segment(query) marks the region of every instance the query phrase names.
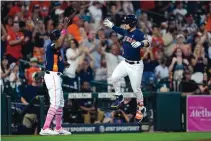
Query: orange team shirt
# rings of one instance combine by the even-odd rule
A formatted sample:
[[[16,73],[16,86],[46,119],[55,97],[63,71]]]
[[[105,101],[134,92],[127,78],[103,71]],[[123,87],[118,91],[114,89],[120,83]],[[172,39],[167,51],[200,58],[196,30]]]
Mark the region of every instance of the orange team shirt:
[[[54,61],[53,66],[53,70],[54,72],[58,72],[58,55],[56,54],[55,53],[53,57],[54,57],[53,63]]]
[[[79,43],[81,41],[81,37],[79,27],[75,24],[71,24],[70,27],[69,25],[67,29],[69,34],[71,34]]]
[[[17,44],[12,46],[11,47],[8,42],[7,46],[6,50],[6,54],[9,54],[13,57],[17,59],[23,58],[22,57],[22,52],[21,54],[22,46],[21,44]],[[9,31],[7,38],[7,42],[13,41],[11,40],[17,40],[21,38],[22,36],[24,37],[23,33],[21,32],[16,33],[12,31],[10,33]]]
[[[36,72],[39,72],[41,70],[39,68],[35,67],[31,67],[27,69],[26,70],[26,75],[28,82],[28,84],[32,84],[32,80],[34,80],[32,78],[32,74]]]

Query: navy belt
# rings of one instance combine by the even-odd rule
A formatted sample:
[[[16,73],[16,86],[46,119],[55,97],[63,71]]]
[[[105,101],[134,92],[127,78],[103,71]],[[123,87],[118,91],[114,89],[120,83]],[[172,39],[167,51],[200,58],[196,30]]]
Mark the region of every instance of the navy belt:
[[[130,64],[140,64],[142,62],[138,61],[132,61],[125,59],[125,63],[126,62]]]
[[[61,72],[57,72],[57,75],[61,76],[63,74]],[[45,72],[48,74],[52,73],[51,72],[47,70]]]

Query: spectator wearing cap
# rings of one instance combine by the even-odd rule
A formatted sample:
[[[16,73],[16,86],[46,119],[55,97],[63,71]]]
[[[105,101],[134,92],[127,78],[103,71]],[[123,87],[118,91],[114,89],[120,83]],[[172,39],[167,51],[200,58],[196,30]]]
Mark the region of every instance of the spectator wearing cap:
[[[136,110],[135,105],[136,107],[136,103],[135,99],[128,98],[124,98],[124,100],[119,107],[118,110],[112,111],[111,113],[112,119],[111,123],[115,123],[119,124],[124,123],[130,123],[130,122],[132,123],[133,122]]]
[[[197,83],[193,80],[191,80],[191,74],[187,69],[184,73],[184,77],[180,84],[179,85],[179,91],[183,93],[181,94],[186,96],[189,95],[194,95],[196,92],[198,88],[199,90]]]
[[[32,84],[32,79],[33,81],[32,75],[33,73],[41,71],[39,70],[41,69],[37,66],[38,60],[38,59],[34,57],[30,59],[30,67],[26,69],[25,70],[25,77],[27,81],[27,84],[30,85]]]
[[[181,48],[184,56],[185,58],[189,59],[190,55],[192,54],[191,45],[189,44],[185,44],[185,38],[183,34],[178,34],[176,37],[176,44],[173,49],[173,50],[172,54],[177,48]]]
[[[88,81],[90,83],[93,79],[94,81],[94,68],[93,70],[94,66],[94,60],[92,56],[87,52],[86,51],[86,56],[88,56],[88,58],[84,57],[86,58],[81,62],[83,63],[79,65],[78,70],[78,76],[79,76],[81,80],[81,85],[84,81]]]
[[[196,33],[194,32],[197,32],[197,28],[198,28],[195,22],[194,23],[194,19],[192,15],[190,14],[189,14],[185,16],[185,19],[187,23],[186,23],[182,29],[184,30],[182,31],[187,30],[188,36],[192,36]]]
[[[59,1],[55,1],[50,4],[52,4],[52,8],[50,14],[51,17],[54,22],[56,21],[60,21],[59,20],[60,15],[58,14],[63,14],[64,12],[65,11],[61,9],[61,2]]]
[[[76,15],[73,19],[72,24],[68,26],[67,31],[68,29],[68,33],[72,35],[79,43],[83,40],[82,39],[80,32],[80,27],[81,27],[83,23],[81,19],[77,16]]]
[[[40,11],[40,4],[38,3],[34,5],[31,16],[32,20],[35,22],[39,19],[41,18]]]
[[[194,36],[193,38],[192,47],[193,52],[194,50],[198,45],[200,48],[204,48],[204,45],[206,44],[204,44],[207,40],[208,39],[207,36],[208,35],[205,31],[203,35],[201,32],[197,32]]]
[[[17,98],[17,94],[18,90],[22,83],[22,82],[19,76],[19,67],[18,63],[14,63],[14,61],[10,66],[11,72],[9,77],[10,85],[12,89],[12,94],[11,92],[12,96],[12,99],[16,99]]]
[[[20,30],[19,23],[15,22],[13,24],[12,30],[13,29],[12,31],[8,33],[7,39],[8,45],[7,44],[6,54],[8,54],[9,60],[9,62],[15,62],[19,59],[22,58],[22,51],[21,53],[22,47],[22,43],[23,43],[25,38],[22,32],[20,32]]]

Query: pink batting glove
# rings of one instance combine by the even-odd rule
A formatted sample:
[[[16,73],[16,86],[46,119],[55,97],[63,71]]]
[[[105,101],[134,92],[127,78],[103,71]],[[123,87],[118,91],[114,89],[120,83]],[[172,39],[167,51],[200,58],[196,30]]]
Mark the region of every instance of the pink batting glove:
[[[65,29],[64,28],[61,32],[62,35],[66,35],[67,34],[67,30]]]

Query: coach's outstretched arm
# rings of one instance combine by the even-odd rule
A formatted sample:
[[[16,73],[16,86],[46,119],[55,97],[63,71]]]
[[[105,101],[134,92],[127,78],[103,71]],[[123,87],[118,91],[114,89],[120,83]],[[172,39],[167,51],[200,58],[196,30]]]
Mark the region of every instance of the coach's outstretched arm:
[[[105,19],[103,23],[104,25],[108,27],[113,29],[114,31],[123,36],[124,36],[124,35],[126,31],[126,30],[123,29],[116,26],[110,21],[107,19]]]
[[[61,32],[61,35],[58,40],[56,44],[55,45],[56,50],[57,49],[62,47],[62,45],[64,42],[64,40],[67,34],[67,29],[66,31],[69,22],[69,18],[66,17],[64,20],[64,24],[63,29]]]

